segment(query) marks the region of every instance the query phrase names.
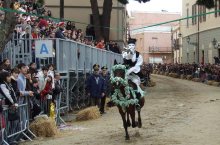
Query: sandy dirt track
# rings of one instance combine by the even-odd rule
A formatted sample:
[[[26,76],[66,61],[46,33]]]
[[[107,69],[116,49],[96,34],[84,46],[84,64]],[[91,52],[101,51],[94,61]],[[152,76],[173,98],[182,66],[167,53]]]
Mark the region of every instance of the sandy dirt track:
[[[143,126],[141,129],[137,128],[129,128],[130,141],[125,141],[124,136],[125,135],[121,118],[116,107],[110,109],[100,118],[95,120],[82,122],[72,122],[72,125],[85,128],[84,130],[78,130],[61,132],[60,136],[53,138],[43,139],[39,138],[32,142],[23,143],[22,145],[122,145],[126,144],[133,145],[220,145],[220,87],[215,87],[189,81],[171,78],[164,76],[153,75],[152,78],[158,84],[152,88],[147,88],[146,104],[142,110],[142,118]]]

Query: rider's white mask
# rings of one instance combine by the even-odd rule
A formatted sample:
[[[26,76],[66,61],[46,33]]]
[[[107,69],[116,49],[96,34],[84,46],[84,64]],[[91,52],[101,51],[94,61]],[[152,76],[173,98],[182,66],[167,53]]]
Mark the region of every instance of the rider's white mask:
[[[129,48],[131,52],[134,53],[135,51],[135,44],[131,43],[129,44],[128,45],[128,50]]]

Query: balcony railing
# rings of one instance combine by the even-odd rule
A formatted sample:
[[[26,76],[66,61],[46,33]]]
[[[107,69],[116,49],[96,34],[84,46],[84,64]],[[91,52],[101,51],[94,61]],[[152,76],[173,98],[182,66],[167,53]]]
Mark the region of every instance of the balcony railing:
[[[149,47],[149,53],[172,53],[172,48],[170,47]]]

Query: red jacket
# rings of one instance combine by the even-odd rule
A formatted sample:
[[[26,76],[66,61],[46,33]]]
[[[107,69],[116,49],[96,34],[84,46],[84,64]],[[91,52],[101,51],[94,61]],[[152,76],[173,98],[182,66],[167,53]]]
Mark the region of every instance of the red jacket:
[[[52,83],[51,82],[47,82],[44,88],[41,92],[40,95],[41,95],[41,99],[44,99],[42,100],[46,99],[46,96],[50,93],[52,92]]]
[[[38,27],[40,27],[40,28],[44,26],[44,27],[48,27],[48,23],[45,19],[41,19],[39,23],[38,22]]]

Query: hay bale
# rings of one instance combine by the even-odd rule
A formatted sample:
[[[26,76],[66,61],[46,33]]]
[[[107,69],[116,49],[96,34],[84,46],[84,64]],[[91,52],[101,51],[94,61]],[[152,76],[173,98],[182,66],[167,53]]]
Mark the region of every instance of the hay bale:
[[[186,79],[186,76],[182,74],[180,77],[182,79]]]
[[[159,72],[158,70],[156,74],[160,74],[160,70]]]
[[[165,72],[165,76],[168,76],[170,74],[167,72]]]
[[[176,73],[174,73],[173,76],[175,78],[179,78],[179,75]]]
[[[193,78],[192,81],[197,82],[201,82],[200,78]]]
[[[207,85],[212,85],[214,81],[207,81]]]
[[[187,75],[186,78],[188,80],[192,80],[193,79],[192,75]]]
[[[162,72],[162,75],[165,75],[165,72]]]
[[[220,86],[220,82],[215,82],[215,80],[212,84],[212,86]]]
[[[76,116],[76,120],[78,121],[82,121],[96,119],[100,117],[101,116],[99,110],[100,109],[96,106],[92,106],[94,107],[89,107],[78,112]]]
[[[55,120],[49,117],[46,116],[48,115],[41,115],[36,117],[35,117],[34,121],[30,124],[30,129],[36,136],[41,137],[52,137],[58,134],[58,130],[56,126]]]

